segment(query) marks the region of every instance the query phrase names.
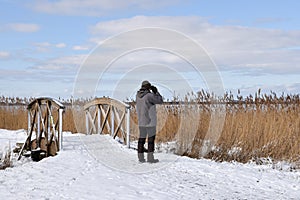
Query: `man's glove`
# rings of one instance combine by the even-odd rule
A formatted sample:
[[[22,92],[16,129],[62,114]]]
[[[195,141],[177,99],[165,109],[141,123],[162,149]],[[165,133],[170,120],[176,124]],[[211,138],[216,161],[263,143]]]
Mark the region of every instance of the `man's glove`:
[[[154,94],[156,94],[158,90],[157,89],[156,87],[152,85],[150,89],[151,89]]]

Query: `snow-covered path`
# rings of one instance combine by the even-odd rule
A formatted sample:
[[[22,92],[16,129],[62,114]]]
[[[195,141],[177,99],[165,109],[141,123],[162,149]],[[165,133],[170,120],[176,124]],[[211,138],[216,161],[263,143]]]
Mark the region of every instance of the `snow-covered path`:
[[[300,172],[289,172],[274,170],[267,166],[258,166],[250,164],[226,163],[219,163],[202,159],[198,160],[162,153],[156,154],[162,162],[154,164],[145,163],[141,164],[137,163],[136,152],[121,145],[107,136],[96,135],[90,136],[70,135],[64,138],[64,150],[54,157],[44,159],[39,162],[23,162],[15,167],[0,171],[0,187],[1,199],[300,199]]]

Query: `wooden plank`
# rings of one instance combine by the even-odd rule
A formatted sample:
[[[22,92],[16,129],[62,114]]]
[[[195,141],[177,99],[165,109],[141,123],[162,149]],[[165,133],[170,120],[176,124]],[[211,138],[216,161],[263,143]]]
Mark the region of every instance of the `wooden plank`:
[[[115,121],[114,117],[115,119],[115,115],[114,110],[115,110],[113,106],[111,104],[110,106],[111,111],[110,114],[110,122],[111,126],[110,135],[113,136],[114,134]]]
[[[106,113],[105,114],[103,107],[102,109],[102,105],[100,108],[103,116],[104,116],[103,124],[102,124],[100,133],[102,133],[103,130],[105,125],[106,127],[107,125],[108,131],[109,133],[110,131],[110,127],[108,123],[107,123],[110,110],[110,105],[108,108]]]
[[[57,140],[56,133],[56,124],[54,124],[54,121],[52,113],[51,108],[47,102],[47,111],[49,116],[47,117],[50,117],[50,138],[49,142],[47,139],[47,144],[50,146],[52,142],[53,138],[55,140]],[[47,135],[48,137],[48,134]]]
[[[49,132],[48,123],[49,123],[48,120],[49,115],[48,114],[48,110],[46,109],[44,118],[44,122],[47,122],[44,124],[47,124],[47,130],[45,125],[45,129],[44,134],[46,142],[48,145],[48,130]]]
[[[112,136],[116,137],[115,136],[119,129],[118,128],[121,122],[121,121],[118,110],[116,109],[114,109],[115,114],[116,118],[117,125],[117,129],[115,130],[118,130],[114,132],[116,133]],[[121,128],[122,130],[122,127]]]
[[[39,115],[40,120],[41,118],[42,129],[41,129],[39,134],[41,135],[37,135],[37,147],[40,147],[40,144],[42,137],[43,132],[46,130],[45,127],[44,121],[42,115],[43,117],[42,112],[40,102],[38,102],[37,107]]]
[[[56,120],[56,122],[54,122],[55,126],[55,130],[58,130],[59,120],[59,116]]]
[[[113,138],[115,138],[117,134],[117,133],[120,129],[120,127],[121,127],[125,117],[125,112],[123,112],[121,119],[119,117],[117,112],[116,115],[117,113],[117,118],[118,124],[117,129],[115,131]],[[125,142],[126,139],[125,136],[122,131],[122,135]]]
[[[65,106],[57,100],[53,98],[45,97],[40,97],[42,98],[37,98],[33,100],[30,104],[28,104],[27,108],[28,110],[32,110],[32,108],[36,103],[40,102],[41,104],[45,104],[45,102],[50,101],[51,101],[51,102],[55,107],[63,109],[65,108]]]
[[[89,130],[88,134],[92,134],[92,133],[93,128],[96,133],[96,128],[94,123],[93,122],[92,116],[91,116],[90,112],[87,112],[87,114],[88,118],[92,125],[91,129]]]
[[[97,134],[98,134],[102,133],[100,132],[101,124],[101,116],[100,105],[97,105],[96,113],[97,112],[98,113],[97,116],[98,117],[97,124]]]
[[[129,149],[130,147],[130,108],[126,108],[125,112],[126,114],[126,144]]]
[[[120,122],[119,111],[117,115],[117,120],[119,120]],[[124,131],[123,126],[120,127],[120,128],[123,133]],[[123,112],[124,115],[126,111],[126,107]],[[117,109],[116,113],[118,111]],[[122,110],[121,109],[121,111],[122,111]],[[123,123],[123,122],[122,121],[122,123]]]
[[[125,107],[125,108],[129,108],[131,106],[127,104],[118,100],[111,98],[96,98],[84,105],[84,110],[86,110],[91,107],[93,106],[100,105],[111,105],[121,110]]]
[[[95,133],[97,133],[96,124],[95,126],[96,122],[98,113],[96,108],[93,119],[93,123],[95,128],[94,131],[95,129]]]

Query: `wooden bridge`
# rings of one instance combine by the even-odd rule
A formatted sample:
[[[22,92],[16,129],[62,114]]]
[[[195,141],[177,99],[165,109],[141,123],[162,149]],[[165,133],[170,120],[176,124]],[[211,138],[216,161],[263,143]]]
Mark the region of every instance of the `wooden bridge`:
[[[56,155],[57,151],[62,150],[62,116],[65,106],[55,99],[46,97],[34,99],[27,107],[28,113],[28,133],[27,138],[21,149],[18,159],[20,159],[22,154],[26,151],[30,152],[32,159],[38,161],[44,157]]]
[[[89,134],[97,133],[98,134],[110,134],[114,138],[119,137],[123,143],[130,147],[130,105],[124,103],[115,99],[109,98],[96,98],[91,101],[84,106],[86,117],[86,133]]]

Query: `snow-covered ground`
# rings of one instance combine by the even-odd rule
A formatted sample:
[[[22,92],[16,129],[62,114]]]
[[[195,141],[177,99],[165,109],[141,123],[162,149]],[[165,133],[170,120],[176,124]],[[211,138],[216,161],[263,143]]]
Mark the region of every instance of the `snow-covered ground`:
[[[225,199],[300,199],[300,171],[276,170],[268,165],[261,165],[233,163],[218,163],[210,160],[202,159],[198,160],[164,153],[156,153],[156,157],[160,158],[160,163],[152,164],[146,163],[138,164],[135,150],[127,148],[108,136],[98,135],[86,136],[82,134],[76,134],[64,133],[63,150],[57,156],[46,158],[38,162],[31,162],[29,158],[23,158],[19,161],[14,163],[14,167],[0,170],[0,189],[1,199],[99,199]],[[0,130],[0,145],[5,146],[10,140],[11,143],[25,138],[25,131],[14,131]]]

